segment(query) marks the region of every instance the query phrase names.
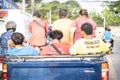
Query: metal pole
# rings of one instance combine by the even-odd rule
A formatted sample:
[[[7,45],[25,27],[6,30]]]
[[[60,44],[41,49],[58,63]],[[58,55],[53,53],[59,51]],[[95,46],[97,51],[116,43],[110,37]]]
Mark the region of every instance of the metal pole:
[[[32,15],[34,12],[34,0],[31,0],[32,8]]]
[[[50,10],[50,26],[51,24],[51,8]]]
[[[23,9],[22,7],[24,13],[25,11],[25,0],[22,0],[22,5]]]
[[[106,26],[105,23],[106,25],[106,20],[104,16],[104,30]]]
[[[12,0],[9,0],[8,6],[10,10],[12,7]]]

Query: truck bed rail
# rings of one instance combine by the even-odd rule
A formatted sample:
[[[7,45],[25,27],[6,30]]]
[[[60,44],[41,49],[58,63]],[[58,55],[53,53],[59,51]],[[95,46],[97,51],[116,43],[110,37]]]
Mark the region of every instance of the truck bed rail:
[[[93,58],[97,58],[105,56],[105,54],[88,54],[86,55],[58,55],[44,56],[5,56],[5,58],[10,59],[14,59],[18,58],[16,59],[20,58],[19,59],[21,58],[24,59],[22,58],[26,59],[30,59],[34,58],[32,59],[45,58],[87,58],[92,57]]]
[[[85,60],[89,61],[92,60],[96,60],[101,61],[99,60],[105,56],[105,54],[93,54],[91,55],[77,55],[73,56],[69,55],[59,55],[45,56],[5,56],[6,61],[12,62],[25,61],[43,61],[56,60]]]

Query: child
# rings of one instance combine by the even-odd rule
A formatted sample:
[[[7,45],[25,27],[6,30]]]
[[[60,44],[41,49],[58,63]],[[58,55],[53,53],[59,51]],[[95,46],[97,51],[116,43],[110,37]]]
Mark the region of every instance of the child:
[[[36,56],[40,54],[36,51],[38,50],[36,50],[32,47],[28,46],[24,46],[24,44],[23,46],[24,38],[23,34],[16,32],[17,33],[13,33],[13,35],[11,37],[12,40],[15,45],[14,48],[9,48],[8,51],[8,55],[11,56],[15,55],[28,56]]]
[[[69,50],[71,55],[83,54],[87,54],[91,53],[92,54],[99,53],[103,53],[108,51],[109,49],[105,43],[99,38],[92,38],[92,34],[93,30],[92,25],[89,23],[84,23],[81,27],[81,34],[82,38],[76,41],[74,45],[69,49],[71,50]]]
[[[42,48],[41,53],[41,55],[58,55],[61,54],[59,55],[64,54],[69,54],[69,51],[70,45],[67,45],[63,44],[60,42],[63,36],[63,33],[59,30],[54,30],[50,32],[49,35],[49,36],[51,40],[52,44],[46,46]],[[57,50],[54,48],[55,46],[57,49]]]

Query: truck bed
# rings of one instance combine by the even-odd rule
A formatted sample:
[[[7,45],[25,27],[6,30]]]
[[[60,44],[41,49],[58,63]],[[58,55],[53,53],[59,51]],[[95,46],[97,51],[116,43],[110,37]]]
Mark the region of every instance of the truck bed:
[[[29,57],[25,57],[16,56],[12,57],[9,57],[6,59],[8,76],[8,80],[101,80],[101,63],[103,62],[107,62],[105,58],[103,57],[98,57],[92,56],[94,57],[77,56],[72,57],[70,56],[55,56],[49,57],[41,56],[34,57],[36,56]]]

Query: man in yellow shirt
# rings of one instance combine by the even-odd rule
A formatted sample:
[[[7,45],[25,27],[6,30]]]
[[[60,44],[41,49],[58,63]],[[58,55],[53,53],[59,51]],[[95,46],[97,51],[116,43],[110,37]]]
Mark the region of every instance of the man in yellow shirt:
[[[67,18],[68,14],[68,10],[64,9],[60,9],[59,12],[59,19],[55,20],[52,25],[52,30],[58,30],[62,31],[63,35],[63,38],[61,39],[61,43],[66,45],[70,45],[74,42],[71,42],[71,36],[72,32],[71,34],[72,28],[71,26],[73,22],[72,20]]]
[[[71,55],[84,54],[89,54],[89,53],[93,54],[100,53],[104,53],[108,51],[109,49],[105,43],[99,38],[92,38],[93,29],[91,24],[89,23],[84,23],[81,27],[81,34],[82,38],[76,41],[74,45],[69,49],[71,50],[69,50]]]

